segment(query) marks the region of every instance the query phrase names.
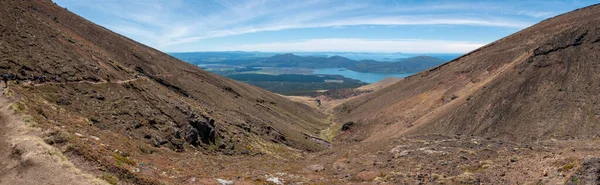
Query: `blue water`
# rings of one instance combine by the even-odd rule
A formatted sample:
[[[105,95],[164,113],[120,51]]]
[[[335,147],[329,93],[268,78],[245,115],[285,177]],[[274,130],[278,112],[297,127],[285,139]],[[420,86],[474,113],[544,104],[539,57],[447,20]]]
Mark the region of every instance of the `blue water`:
[[[340,56],[348,58],[354,60],[372,60],[381,61],[394,62],[402,60],[407,58],[421,56],[428,56],[442,59],[448,61],[452,60],[462,55],[463,54],[456,54],[434,53],[371,53],[349,52],[302,52],[298,53],[293,53],[301,56],[314,56],[325,57]]]
[[[359,80],[368,83],[374,83],[379,81],[388,77],[394,77],[403,78],[411,75],[415,73],[397,74],[393,74],[371,73],[367,73],[357,72],[343,68],[323,68],[321,69],[317,69],[312,73],[315,74],[319,74],[340,75],[349,78]]]

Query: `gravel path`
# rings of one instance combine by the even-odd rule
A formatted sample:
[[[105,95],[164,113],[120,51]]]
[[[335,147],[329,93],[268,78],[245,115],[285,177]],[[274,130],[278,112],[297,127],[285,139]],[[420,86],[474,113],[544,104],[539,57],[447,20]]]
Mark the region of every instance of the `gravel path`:
[[[9,107],[10,103],[15,101],[1,94],[0,97],[0,184],[38,185],[43,184],[106,184],[105,182],[82,172],[78,169],[64,157],[60,151],[53,147],[48,145],[38,136],[41,130],[26,125],[19,116],[13,114]],[[4,93],[4,88],[0,86],[0,90]]]

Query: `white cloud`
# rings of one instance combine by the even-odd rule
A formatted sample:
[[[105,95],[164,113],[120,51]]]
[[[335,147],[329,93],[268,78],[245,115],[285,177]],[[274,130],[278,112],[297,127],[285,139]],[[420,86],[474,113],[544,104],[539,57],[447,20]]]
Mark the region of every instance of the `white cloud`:
[[[462,41],[434,40],[412,40],[414,39],[392,40],[358,39],[357,38],[331,38],[327,39],[314,39],[297,42],[283,42],[240,45],[219,48],[214,51],[231,51],[235,50],[248,51],[290,52],[301,52],[305,51],[318,52],[320,51],[325,52],[343,51],[348,52],[393,52],[416,53],[464,53],[471,51],[484,45],[486,43],[481,43]]]
[[[548,18],[552,16],[552,15],[556,15],[556,13],[550,12],[545,12],[527,11],[520,11],[515,14],[522,15],[524,15],[537,18]]]
[[[529,23],[517,21],[493,20],[448,18],[430,17],[418,16],[395,16],[393,17],[373,17],[365,18],[361,17],[353,18],[349,18],[331,21],[312,23],[289,24],[281,23],[282,24],[276,23],[272,25],[267,25],[263,27],[246,27],[224,30],[212,30],[199,35],[188,37],[182,37],[162,43],[164,46],[168,46],[199,41],[204,39],[222,37],[267,31],[276,31],[289,29],[312,28],[319,28],[326,27],[337,28],[347,26],[359,26],[363,25],[382,26],[420,25],[467,25],[490,26],[518,28],[523,28],[528,26],[531,24]]]
[[[259,32],[309,28],[337,28],[349,26],[388,26],[411,25],[461,25],[512,28],[524,28],[533,24],[535,20],[521,18],[526,16],[541,18],[553,15],[549,12],[541,12],[533,11],[524,6],[520,9],[509,8],[515,3],[486,1],[480,2],[428,2],[414,3],[400,2],[396,4],[372,1],[300,0],[302,1],[276,0],[214,0],[194,1],[172,0],[165,1],[161,0],[124,1],[118,0],[92,0],[88,1],[70,0],[54,0],[61,4],[70,4],[85,7],[89,10],[96,10],[102,17],[94,21],[126,36],[131,37],[142,43],[167,51],[185,44],[201,46],[203,40],[211,38],[225,37]]]

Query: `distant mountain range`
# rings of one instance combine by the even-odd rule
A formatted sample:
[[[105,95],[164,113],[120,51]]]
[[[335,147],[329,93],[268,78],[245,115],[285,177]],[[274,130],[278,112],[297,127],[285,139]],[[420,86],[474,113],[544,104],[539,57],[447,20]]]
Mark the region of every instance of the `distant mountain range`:
[[[236,60],[229,60],[218,62],[222,64],[237,65],[242,65],[248,67],[287,67],[310,68],[344,68],[359,72],[382,73],[410,73],[419,72],[444,63],[446,62],[445,60],[433,57],[425,56],[420,56],[409,58],[396,62],[383,62],[372,60],[362,60],[358,61],[339,56],[324,57],[306,56],[300,56],[289,53],[287,54],[278,54],[272,57],[252,59]]]
[[[399,52],[393,53],[358,52],[357,52],[286,52],[301,56],[326,57],[339,56],[355,60],[371,60],[393,62],[399,61],[408,58],[420,56],[428,56],[438,58],[449,61],[462,55],[465,53],[403,53]],[[252,52],[238,51],[206,51],[204,52],[174,52],[169,54],[181,60],[193,63],[218,62],[228,60],[253,59],[269,57],[279,54],[284,54],[286,53],[268,52],[260,52],[256,51]]]

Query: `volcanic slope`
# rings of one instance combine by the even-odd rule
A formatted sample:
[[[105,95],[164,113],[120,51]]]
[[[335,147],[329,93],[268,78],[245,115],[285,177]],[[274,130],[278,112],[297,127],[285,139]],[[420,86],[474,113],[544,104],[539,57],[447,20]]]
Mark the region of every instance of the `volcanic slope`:
[[[397,83],[379,91],[352,100],[336,107],[337,121],[341,123],[351,121],[356,122],[361,131],[347,137],[360,140],[365,139],[372,141],[414,134],[466,135],[505,139],[516,141],[528,141],[553,138],[586,138],[598,136],[600,129],[600,5],[594,5],[549,19],[478,49],[447,63],[404,79]]]
[[[178,152],[187,153],[205,153],[262,155],[266,154],[276,156],[299,151],[317,151],[325,148],[327,144],[314,136],[327,126],[327,116],[315,109],[258,88],[208,73],[195,66],[178,60],[161,52],[114,33],[76,15],[48,0],[34,1],[0,1],[0,73],[8,72],[18,75],[10,83],[10,92],[19,102],[15,103],[16,110],[45,131],[47,142],[65,150],[75,156],[80,156],[118,174],[120,178],[133,178],[131,182],[144,183],[144,179],[123,170],[136,165],[134,158],[149,154]],[[159,171],[145,174],[152,178]],[[39,77],[45,77],[45,82],[40,82]]]

